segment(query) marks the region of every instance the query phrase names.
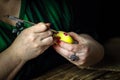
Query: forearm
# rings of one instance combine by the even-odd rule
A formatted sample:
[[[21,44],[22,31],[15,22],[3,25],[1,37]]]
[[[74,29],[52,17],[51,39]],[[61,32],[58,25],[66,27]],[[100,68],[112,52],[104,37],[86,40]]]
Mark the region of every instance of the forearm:
[[[0,80],[2,80],[6,78],[10,78],[9,79],[14,77],[16,73],[22,66],[23,64],[24,66],[24,62],[22,62],[22,60],[15,55],[13,55],[13,53],[8,50],[10,49],[8,49],[6,50],[1,53],[0,54],[0,68],[1,66],[0,71]]]
[[[8,74],[7,80],[13,80],[13,79],[17,73],[21,68],[24,64],[26,62],[21,61],[20,62],[9,75]]]

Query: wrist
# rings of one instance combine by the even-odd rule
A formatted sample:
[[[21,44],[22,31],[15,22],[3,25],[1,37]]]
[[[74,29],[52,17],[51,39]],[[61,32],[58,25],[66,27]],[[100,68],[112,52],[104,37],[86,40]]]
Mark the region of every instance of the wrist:
[[[5,51],[8,51],[5,53],[9,53],[8,54],[12,60],[16,62],[17,63],[25,63],[26,61],[22,59],[19,53],[19,51],[15,50],[10,47],[11,48],[9,48]]]

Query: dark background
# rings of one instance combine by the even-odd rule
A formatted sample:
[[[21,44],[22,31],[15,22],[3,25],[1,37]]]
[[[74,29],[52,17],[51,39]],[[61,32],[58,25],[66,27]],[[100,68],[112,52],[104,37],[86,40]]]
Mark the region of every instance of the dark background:
[[[120,35],[120,29],[117,29],[120,27],[119,22],[120,17],[119,19],[119,17],[120,13],[119,15],[119,10],[120,10],[118,6],[119,6],[119,2],[117,1],[111,0],[113,1],[107,0],[74,0],[73,3],[75,7],[73,12],[74,12],[75,19],[73,19],[74,25],[78,27],[71,29],[72,30],[82,30],[77,32],[86,33],[87,33],[94,37],[96,39],[101,43],[105,43],[109,39],[115,37],[119,37]],[[96,31],[98,32],[94,33],[92,32]],[[95,34],[97,35],[94,35]]]
[[[97,18],[97,26],[98,28],[97,29],[100,36],[101,40],[106,41],[111,38],[116,37],[120,37],[120,31],[119,27],[120,27],[119,23],[120,19],[119,21],[120,18],[119,17],[120,13],[119,10],[120,12],[119,3],[118,1],[110,0],[101,0],[97,1],[97,3],[98,7],[97,5],[97,12],[98,10],[97,15],[98,13]]]

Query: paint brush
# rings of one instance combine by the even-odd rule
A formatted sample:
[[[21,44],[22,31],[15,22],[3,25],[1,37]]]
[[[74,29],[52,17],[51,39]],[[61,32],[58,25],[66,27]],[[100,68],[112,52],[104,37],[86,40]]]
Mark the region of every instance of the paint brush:
[[[9,15],[7,15],[3,17],[6,17],[17,22],[27,23],[28,24],[32,26],[36,24],[35,23],[28,21],[20,19],[17,17]],[[49,29],[53,32],[56,33],[57,33],[59,32],[53,29]]]

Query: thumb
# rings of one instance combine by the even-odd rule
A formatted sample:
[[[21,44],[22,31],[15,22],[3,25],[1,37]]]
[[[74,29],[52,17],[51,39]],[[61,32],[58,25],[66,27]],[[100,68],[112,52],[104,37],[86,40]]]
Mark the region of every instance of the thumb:
[[[79,42],[80,37],[79,36],[77,33],[73,32],[70,32],[68,33],[74,40]]]
[[[51,24],[49,23],[45,23],[45,24],[49,30]]]

